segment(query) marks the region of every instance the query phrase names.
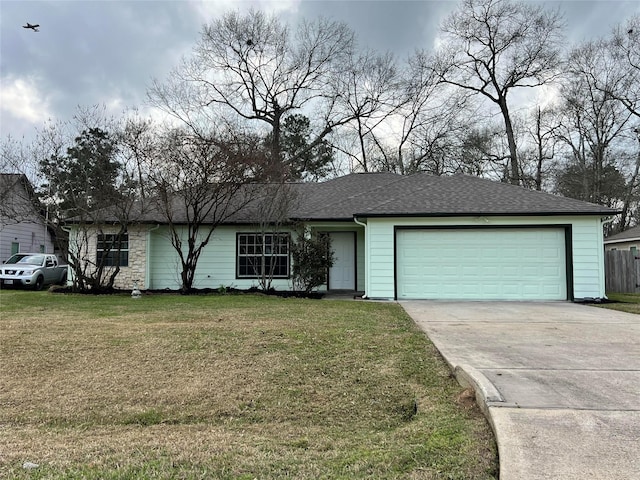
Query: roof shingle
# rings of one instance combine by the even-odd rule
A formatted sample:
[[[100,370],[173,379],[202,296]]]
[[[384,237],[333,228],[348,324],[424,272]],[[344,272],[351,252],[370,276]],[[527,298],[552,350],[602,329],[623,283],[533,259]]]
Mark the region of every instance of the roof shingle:
[[[599,205],[466,175],[444,176],[434,176],[426,174],[403,176],[391,173],[354,173],[320,183],[300,183],[286,184],[286,189],[277,184],[248,184],[235,195],[236,209],[232,204],[222,223],[243,224],[274,222],[284,207],[277,207],[272,200],[276,197],[283,199],[291,220],[320,220],[351,221],[355,217],[407,216],[414,217],[459,216],[483,216],[582,215],[594,215],[609,216],[620,212],[613,209]],[[142,222],[163,223],[160,210],[149,205],[136,220]],[[178,224],[186,222],[186,207],[176,198],[173,221]]]
[[[635,226],[624,231],[610,236],[604,239],[604,243],[614,243],[626,241],[636,240],[640,239],[640,226]]]
[[[465,175],[447,176],[434,176],[426,174],[403,176],[392,174],[353,174],[322,183],[303,207],[294,213],[297,217],[310,219],[349,218],[356,216],[452,216],[475,215],[584,215],[588,214],[611,215],[618,211],[603,206],[511,185]]]

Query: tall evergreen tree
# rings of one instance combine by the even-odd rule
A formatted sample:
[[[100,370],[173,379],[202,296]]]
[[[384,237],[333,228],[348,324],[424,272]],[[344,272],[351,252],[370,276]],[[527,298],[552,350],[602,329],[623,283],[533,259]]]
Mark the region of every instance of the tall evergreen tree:
[[[54,155],[41,161],[40,168],[47,182],[45,188],[51,197],[56,199],[59,210],[64,212],[67,217],[80,215],[93,210],[116,204],[120,196],[118,185],[122,166],[116,159],[116,143],[109,133],[99,128],[88,128],[75,138],[75,144],[67,149],[66,153],[62,155]]]

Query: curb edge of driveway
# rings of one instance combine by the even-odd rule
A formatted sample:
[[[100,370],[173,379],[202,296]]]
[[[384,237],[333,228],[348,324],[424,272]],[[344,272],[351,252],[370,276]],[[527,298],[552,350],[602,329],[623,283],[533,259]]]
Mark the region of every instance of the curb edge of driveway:
[[[455,378],[462,387],[474,389],[476,402],[493,431],[497,449],[499,466],[498,469],[498,478],[512,478],[505,474],[504,466],[500,459],[505,457],[505,447],[501,437],[501,433],[496,426],[490,407],[496,407],[502,404],[506,406],[504,398],[490,380],[477,369],[467,364],[463,364],[454,366],[453,373]]]
[[[485,416],[490,417],[489,412],[489,408],[490,404],[499,403],[503,403],[504,399],[495,386],[489,381],[485,375],[475,368],[469,365],[463,364],[454,367],[454,375],[459,384],[464,387],[470,387],[475,391],[476,401],[480,407]]]

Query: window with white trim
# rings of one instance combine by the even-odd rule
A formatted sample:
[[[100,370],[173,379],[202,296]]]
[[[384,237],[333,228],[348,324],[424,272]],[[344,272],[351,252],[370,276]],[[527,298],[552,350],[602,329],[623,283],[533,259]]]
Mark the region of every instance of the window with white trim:
[[[97,238],[96,261],[98,265],[111,266],[117,266],[124,267],[128,266],[129,249],[128,238],[128,233],[122,234],[99,234]]]
[[[275,278],[288,278],[290,266],[289,247],[289,233],[237,233],[237,278],[260,278],[264,276]]]

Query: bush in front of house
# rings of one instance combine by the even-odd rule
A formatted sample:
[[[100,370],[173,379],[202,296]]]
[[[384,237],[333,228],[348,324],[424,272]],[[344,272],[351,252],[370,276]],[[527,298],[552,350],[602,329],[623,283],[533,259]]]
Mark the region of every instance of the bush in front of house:
[[[331,240],[329,235],[306,229],[301,229],[292,244],[290,249],[292,257],[292,280],[294,290],[304,291],[306,295],[327,282],[327,271],[333,266],[335,258],[331,246]]]

